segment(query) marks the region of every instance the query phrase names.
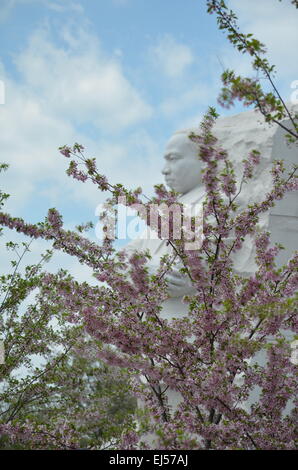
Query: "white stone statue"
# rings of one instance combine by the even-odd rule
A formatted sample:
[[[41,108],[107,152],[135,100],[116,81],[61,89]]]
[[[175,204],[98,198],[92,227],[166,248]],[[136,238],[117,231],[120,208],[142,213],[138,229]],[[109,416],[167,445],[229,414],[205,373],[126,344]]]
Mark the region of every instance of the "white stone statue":
[[[237,199],[240,211],[250,203],[262,200],[271,187],[271,180],[270,170],[273,159],[278,158],[285,158],[286,166],[298,161],[298,146],[287,147],[284,134],[277,126],[269,126],[258,112],[249,111],[220,119],[216,123],[213,131],[218,140],[218,144],[228,151],[229,157],[234,162],[238,184],[243,170],[242,160],[247,157],[251,150],[256,149],[261,152],[261,163],[256,170],[256,175],[251,182],[243,186],[241,194]],[[191,131],[198,132],[198,129],[186,129],[175,133],[167,143],[164,155],[165,163],[162,172],[168,187],[180,193],[179,201],[185,204],[193,204],[199,207],[204,200],[205,193],[201,173],[203,163],[198,157],[198,146],[191,141],[188,137]],[[297,247],[298,233],[298,213],[297,194],[293,192],[287,194],[283,200],[277,202],[275,207],[269,212],[260,216],[259,228],[263,230],[270,230],[272,243],[277,242],[284,243],[286,249],[281,252],[277,259],[279,265],[285,263]],[[162,314],[169,319],[176,315],[184,315],[188,310],[187,305],[180,302],[183,296],[192,292],[187,275],[182,276],[179,272],[179,264],[166,277],[168,288],[169,298],[163,305]],[[142,250],[149,249],[152,257],[149,263],[149,270],[153,273],[159,265],[160,257],[165,254],[173,254],[172,248],[168,245],[166,240],[146,238],[145,232],[137,239],[133,240],[123,248],[130,254],[135,250]],[[258,269],[254,259],[255,253],[253,237],[247,236],[243,248],[232,257],[235,272],[247,277],[254,273]]]
[[[205,193],[202,185],[201,176],[202,162],[198,160],[197,153],[197,145],[190,141],[188,137],[188,133],[177,133],[172,136],[167,145],[165,151],[165,164],[162,172],[169,187],[182,194],[178,200],[184,204],[199,204],[203,201]],[[188,307],[181,302],[183,296],[196,291],[191,287],[187,277],[180,274],[178,270],[182,267],[179,263],[165,277],[168,284],[168,290],[169,298],[163,303],[162,316],[165,318],[170,319],[177,315],[181,316],[187,314]],[[167,245],[167,239],[161,240],[149,235],[146,229],[138,239],[132,240],[129,244],[124,247],[127,253],[131,253],[135,250],[144,250],[149,249],[152,258],[149,264],[149,272],[154,273],[159,266],[161,256],[168,254],[173,254],[172,248]]]
[[[250,203],[262,200],[271,187],[271,178],[270,171],[272,159],[284,158],[288,166],[293,162],[298,162],[298,150],[296,146],[287,147],[283,132],[276,126],[269,126],[258,112],[249,111],[241,114],[219,119],[214,126],[213,134],[219,139],[218,144],[227,151],[235,166],[238,182],[243,168],[241,163],[242,159],[246,158],[251,150],[256,149],[261,152],[261,163],[258,167],[256,177],[244,187],[240,200],[240,210]],[[179,201],[186,204],[202,204],[205,194],[201,173],[203,163],[198,157],[198,146],[191,141],[188,136],[192,130],[196,133],[199,129],[188,129],[175,133],[168,142],[164,154],[165,164],[162,172],[168,187],[180,193]],[[293,192],[289,194],[269,212],[261,216],[258,226],[263,230],[270,230],[272,243],[279,242],[285,245],[286,250],[282,251],[277,259],[279,265],[286,263],[291,254],[297,249],[298,231],[298,214],[297,193]],[[161,316],[169,320],[175,317],[181,317],[187,315],[188,305],[182,302],[183,295],[195,293],[187,276],[179,274],[179,262],[166,276],[169,297],[162,305]],[[165,254],[173,254],[172,247],[166,244],[166,240],[146,238],[142,235],[139,239],[133,240],[123,248],[127,253],[131,253],[135,250],[142,250],[149,249],[152,258],[149,262],[149,272],[154,273],[159,265],[160,257]],[[247,237],[241,250],[233,255],[234,271],[246,277],[254,273],[257,268],[254,258],[255,252],[253,237]],[[180,397],[177,392],[168,390],[169,404],[175,409]],[[249,403],[258,399],[254,395]],[[262,363],[262,356],[258,358]]]

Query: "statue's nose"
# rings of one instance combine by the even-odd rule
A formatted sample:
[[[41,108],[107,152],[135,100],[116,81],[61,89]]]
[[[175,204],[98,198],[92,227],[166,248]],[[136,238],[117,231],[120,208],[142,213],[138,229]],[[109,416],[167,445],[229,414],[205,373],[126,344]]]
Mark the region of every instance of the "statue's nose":
[[[169,174],[169,169],[167,165],[166,164],[162,170],[162,174],[165,175]]]

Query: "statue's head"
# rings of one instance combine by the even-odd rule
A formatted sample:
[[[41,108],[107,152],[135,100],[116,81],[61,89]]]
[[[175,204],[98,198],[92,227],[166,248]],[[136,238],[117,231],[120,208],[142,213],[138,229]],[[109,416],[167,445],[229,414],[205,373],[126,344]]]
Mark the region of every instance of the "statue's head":
[[[162,172],[165,177],[167,185],[173,190],[183,194],[187,193],[196,187],[201,186],[202,182],[201,176],[202,162],[198,156],[198,145],[192,142],[189,138],[190,130],[188,130],[175,132],[167,143],[164,156],[165,164]]]

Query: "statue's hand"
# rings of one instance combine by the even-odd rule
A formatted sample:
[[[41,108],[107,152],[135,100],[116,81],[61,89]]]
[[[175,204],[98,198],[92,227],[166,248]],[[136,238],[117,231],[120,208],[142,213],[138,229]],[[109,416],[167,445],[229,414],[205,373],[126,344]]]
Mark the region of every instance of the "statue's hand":
[[[173,298],[177,297],[181,297],[185,295],[189,295],[194,294],[196,290],[188,276],[179,272],[179,270],[173,269],[166,274],[165,279],[167,283],[167,290],[169,297]]]
[[[179,267],[172,267],[172,269],[165,274],[164,278],[167,284],[167,292],[170,298],[181,297],[187,295],[195,294],[196,290],[188,276],[179,272]],[[148,275],[156,275],[157,269],[158,271],[159,266],[155,265],[148,265]]]

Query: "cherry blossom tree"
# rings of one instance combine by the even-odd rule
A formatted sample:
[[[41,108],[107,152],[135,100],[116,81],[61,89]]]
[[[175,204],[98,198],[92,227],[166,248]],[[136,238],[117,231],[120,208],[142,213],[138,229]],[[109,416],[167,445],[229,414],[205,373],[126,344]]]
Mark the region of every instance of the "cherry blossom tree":
[[[291,344],[281,331],[291,332],[294,340],[297,330],[298,252],[293,253],[287,264],[278,268],[274,259],[283,246],[270,244],[270,233],[257,231],[258,219],[287,193],[298,189],[296,165],[287,174],[282,160],[275,160],[271,169],[272,187],[263,200],[240,210],[238,202],[243,188],[253,176],[262,156],[257,149],[243,156],[243,169],[241,182],[236,180],[234,167],[228,154],[211,132],[218,116],[215,108],[209,108],[197,132],[189,137],[198,147],[198,156],[204,164],[202,177],[206,192],[204,211],[204,238],[201,249],[186,250],[187,232],[178,240],[169,235],[168,243],[172,248],[173,256],[164,256],[155,275],[150,273],[147,264],[151,253],[139,251],[131,255],[115,250],[108,226],[102,245],[94,243],[80,233],[64,229],[61,213],[51,208],[44,222],[31,224],[5,213],[0,212],[0,224],[30,237],[52,241],[54,249],[65,251],[93,269],[95,278],[103,284],[93,287],[66,276],[55,276],[45,272],[38,278],[42,303],[63,313],[64,320],[76,326],[83,324],[86,332],[95,342],[95,359],[126,370],[130,376],[130,390],[145,403],[148,415],[136,422],[128,422],[117,448],[139,449],[149,447],[141,436],[150,430],[158,439],[157,447],[167,449],[291,449],[297,448],[296,435],[297,427],[296,366],[291,360]],[[223,74],[223,88],[219,97],[221,104],[230,105],[238,98],[247,106],[253,105],[261,111],[267,122],[284,127],[284,118],[289,118],[291,125],[286,128],[290,145],[297,144],[297,115],[291,113],[280,96],[272,79],[273,68],[264,57],[265,47],[251,36],[238,32],[235,14],[227,10],[224,1],[207,1],[209,12],[217,15],[220,28],[227,32],[230,40],[239,50],[252,55],[254,68],[262,71],[273,86],[273,93],[263,93],[260,82],[255,79],[238,77],[229,70]],[[162,185],[155,186],[156,197],[144,202],[141,187],[131,191],[120,184],[113,185],[97,169],[96,160],[87,158],[82,144],[61,147],[60,151],[70,162],[66,173],[81,182],[91,181],[101,191],[110,193],[107,207],[113,208],[121,195],[129,207],[138,204],[144,209],[138,213],[150,225],[150,204],[179,204],[176,192],[169,191]],[[160,315],[162,302],[168,297],[166,275],[177,257],[183,265],[181,270],[196,291],[183,299],[189,304],[188,316],[168,321]],[[234,273],[231,255],[238,252],[249,235],[255,238],[257,271],[247,279]],[[171,409],[167,394],[169,389],[181,394],[181,401],[176,410]],[[245,404],[250,394],[257,386],[260,391],[259,399],[248,408]],[[252,359],[261,351],[266,352],[266,363],[262,365]],[[139,379],[140,374],[147,379],[146,385]]]
[[[0,338],[4,347],[4,361],[0,365],[0,448],[26,448],[70,449],[87,448],[103,449],[113,446],[120,442],[122,434],[132,419],[135,402],[128,388],[128,381],[124,370],[113,367],[109,367],[97,359],[96,352],[98,346],[96,341],[84,332],[82,321],[75,324],[68,322],[63,307],[55,299],[51,302],[42,294],[40,287],[46,288],[46,273],[42,269],[53,253],[49,250],[42,255],[39,263],[21,268],[33,245],[31,239],[30,243],[19,244],[7,241],[6,246],[16,258],[11,261],[12,273],[2,274],[0,280]],[[74,281],[66,270],[61,270],[56,274],[51,274],[51,284],[61,283],[68,287]],[[0,192],[0,203],[2,206],[9,195]],[[1,170],[7,169],[7,165],[2,165]]]

